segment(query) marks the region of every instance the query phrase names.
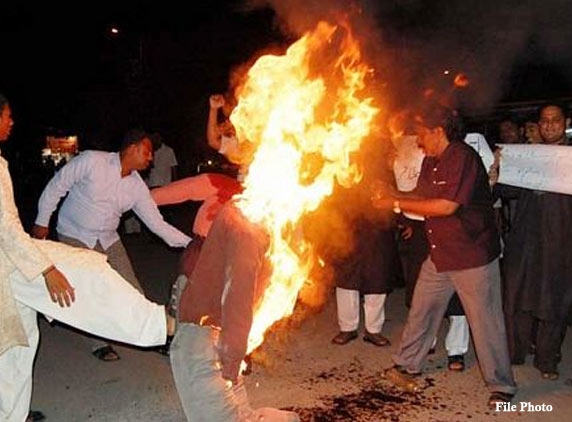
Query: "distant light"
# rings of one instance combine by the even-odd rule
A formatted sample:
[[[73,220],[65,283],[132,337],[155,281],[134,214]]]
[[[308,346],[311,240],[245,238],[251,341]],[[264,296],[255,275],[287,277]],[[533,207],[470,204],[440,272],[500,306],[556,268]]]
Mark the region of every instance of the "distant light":
[[[116,27],[111,27],[110,30],[111,34],[115,35],[119,34],[119,29]]]
[[[444,70],[443,74],[445,75],[449,75],[450,71],[448,70]]]

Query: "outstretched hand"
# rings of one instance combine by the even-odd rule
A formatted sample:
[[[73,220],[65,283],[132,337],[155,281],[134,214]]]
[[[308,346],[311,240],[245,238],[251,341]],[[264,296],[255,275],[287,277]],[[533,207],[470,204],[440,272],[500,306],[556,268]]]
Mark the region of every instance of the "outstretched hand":
[[[75,292],[73,287],[69,283],[66,277],[56,268],[53,267],[44,273],[45,282],[52,301],[62,307],[69,307],[75,300]]]
[[[375,180],[369,186],[371,194],[371,200],[373,207],[378,209],[385,210],[392,210],[396,194],[395,189],[388,183],[381,180]]]

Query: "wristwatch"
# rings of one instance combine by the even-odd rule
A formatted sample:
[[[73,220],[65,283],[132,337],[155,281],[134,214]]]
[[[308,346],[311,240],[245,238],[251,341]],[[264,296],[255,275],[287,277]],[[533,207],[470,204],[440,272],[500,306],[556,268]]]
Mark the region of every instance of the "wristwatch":
[[[400,207],[400,205],[399,200],[394,200],[393,205],[393,212],[397,214],[400,214],[402,211]]]

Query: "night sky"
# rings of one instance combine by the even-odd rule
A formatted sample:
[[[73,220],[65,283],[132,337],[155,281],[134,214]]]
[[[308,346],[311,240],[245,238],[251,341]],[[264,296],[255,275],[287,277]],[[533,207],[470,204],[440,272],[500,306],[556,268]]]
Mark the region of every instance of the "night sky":
[[[47,131],[78,133],[83,140],[82,147],[113,148],[127,128],[137,126],[160,131],[179,153],[198,160],[204,152],[204,129],[209,93],[228,90],[230,69],[265,51],[281,51],[302,32],[310,28],[320,19],[350,14],[358,32],[363,39],[372,65],[389,88],[385,94],[394,96],[397,102],[415,97],[426,87],[446,87],[452,81],[443,75],[444,69],[468,74],[471,84],[464,94],[466,102],[475,107],[490,107],[501,102],[528,101],[572,96],[571,81],[572,70],[570,9],[569,0],[528,1],[454,0],[349,1],[345,0],[209,0],[188,2],[128,0],[120,1],[103,1],[72,4],[54,1],[37,4],[12,2],[2,6],[3,40],[0,71],[0,89],[10,97],[17,123],[14,133],[19,148],[37,149]],[[114,25],[120,31],[116,36],[109,32]]]
[[[273,13],[269,10],[261,10],[245,14],[235,9],[236,2],[215,0],[168,7],[170,2],[125,1],[121,2],[88,2],[73,6],[42,5],[38,6],[10,6],[3,13],[3,21],[7,21],[0,73],[0,89],[9,96],[17,120],[13,137],[40,140],[45,130],[80,133],[88,147],[113,148],[128,127],[141,126],[150,130],[159,130],[185,153],[204,131],[209,93],[227,90],[230,68],[249,59],[257,50],[283,42],[273,27]],[[119,28],[118,35],[111,34],[111,27]]]

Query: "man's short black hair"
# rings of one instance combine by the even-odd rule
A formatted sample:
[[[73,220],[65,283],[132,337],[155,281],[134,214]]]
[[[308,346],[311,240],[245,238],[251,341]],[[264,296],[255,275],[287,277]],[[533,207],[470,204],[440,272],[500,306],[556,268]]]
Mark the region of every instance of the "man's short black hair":
[[[421,105],[423,106],[416,111],[415,116],[416,120],[424,126],[430,129],[434,129],[438,127],[442,127],[449,141],[454,142],[462,142],[466,136],[466,132],[463,120],[458,110],[450,108],[436,102],[431,101],[431,102]]]
[[[520,127],[522,122],[520,118],[519,120],[515,115],[508,113],[503,113],[498,117],[497,121],[498,125],[505,122],[509,122],[517,126],[518,127]]]
[[[564,117],[565,118],[567,118],[568,109],[567,108],[564,104],[556,101],[552,102],[546,102],[539,106],[536,117],[536,122],[539,122],[540,120],[541,115],[542,111],[548,107],[555,107],[559,109]]]
[[[129,147],[129,146],[139,144],[145,137],[150,139],[150,135],[144,130],[140,128],[136,128],[134,129],[130,129],[126,134],[123,139],[121,144],[120,151],[123,151]]]

